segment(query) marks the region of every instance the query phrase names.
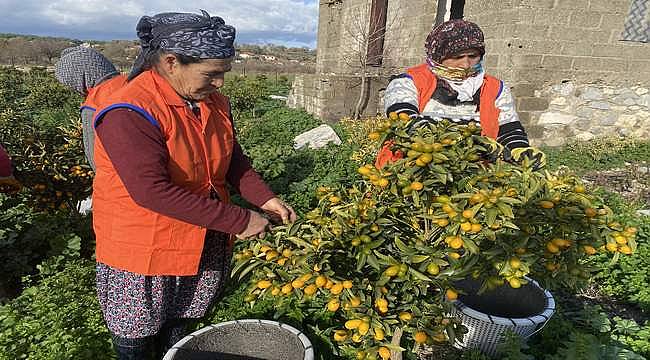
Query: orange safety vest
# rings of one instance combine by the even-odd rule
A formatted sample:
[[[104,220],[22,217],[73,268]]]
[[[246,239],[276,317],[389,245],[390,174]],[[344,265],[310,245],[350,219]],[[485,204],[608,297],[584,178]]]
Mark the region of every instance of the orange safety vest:
[[[480,106],[479,111],[480,117],[481,135],[495,139],[497,138],[499,129],[498,119],[500,111],[495,104],[496,100],[501,93],[503,85],[501,80],[485,74],[483,84],[480,91]],[[407,73],[412,79],[418,91],[418,103],[419,111],[421,114],[436,90],[437,82],[437,78],[431,71],[428,64],[424,63],[411,68],[407,69]],[[378,153],[375,164],[377,168],[383,167],[386,163],[396,161],[402,158],[403,154],[400,152],[393,153],[391,149],[394,143],[388,140],[383,146]]]
[[[200,103],[200,120],[189,108],[168,82],[154,71],[148,70],[132,80],[112,97],[108,105],[98,110],[95,120],[95,126],[104,119],[106,112],[118,108],[128,108],[142,115],[144,119],[159,127],[164,137],[169,154],[168,172],[172,182],[196,194],[208,197],[212,188],[216,191],[222,201],[230,201],[225,179],[230,163],[233,149],[234,133],[230,119],[228,98],[215,93]],[[93,186],[93,224],[96,237],[96,257],[97,261],[119,269],[145,275],[169,275],[184,276],[197,274],[207,228],[181,221],[150,210],[135,203],[118,175],[99,138],[95,141],[95,160],[97,168]]]

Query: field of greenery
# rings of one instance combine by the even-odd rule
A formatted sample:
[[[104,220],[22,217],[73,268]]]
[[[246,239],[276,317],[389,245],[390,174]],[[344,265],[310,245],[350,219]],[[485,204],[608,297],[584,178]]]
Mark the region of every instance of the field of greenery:
[[[3,68],[0,72],[0,138],[16,164],[16,176],[25,186],[16,196],[0,195],[0,301],[0,359],[114,359],[107,330],[103,323],[94,291],[94,241],[91,226],[91,214],[80,214],[76,204],[89,196],[93,173],[84,160],[78,116],[79,97],[58,85],[51,74],[39,69],[26,72]],[[560,287],[552,289],[560,309],[543,330],[525,344],[513,337],[507,339],[500,359],[642,359],[650,357],[650,218],[642,217],[635,212],[650,205],[641,201],[629,201],[614,191],[595,189],[619,217],[617,221],[637,227],[636,253],[613,262],[605,255],[592,256],[583,265],[593,271],[588,283],[578,292]],[[318,204],[317,189],[323,186],[350,185],[361,178],[356,169],[373,159],[377,144],[367,136],[381,125],[376,119],[354,122],[344,120],[332,126],[342,139],[342,145],[318,149],[293,149],[292,139],[297,135],[319,125],[320,121],[305,112],[284,107],[280,102],[268,99],[270,94],[285,95],[290,85],[287,78],[229,77],[223,92],[231,97],[238,138],[256,168],[277,193],[303,217]],[[307,317],[299,308],[279,310],[271,300],[262,299],[249,306],[245,299],[249,293],[248,283],[231,281],[224,297],[196,327],[228,320],[248,318],[278,319],[305,331],[315,345],[320,359],[345,358],[338,355],[325,328],[328,318]],[[650,160],[650,142],[604,139],[587,144],[576,143],[547,151],[550,169],[567,166],[578,175]],[[428,350],[441,359],[489,359],[476,351],[460,352],[447,345],[437,344]]]

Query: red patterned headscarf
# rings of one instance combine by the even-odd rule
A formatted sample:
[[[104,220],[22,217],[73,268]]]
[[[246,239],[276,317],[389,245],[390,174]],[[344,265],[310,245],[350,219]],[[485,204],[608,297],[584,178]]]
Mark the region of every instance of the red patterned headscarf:
[[[484,36],[482,31],[477,24],[460,19],[453,19],[434,27],[428,36],[425,42],[425,50],[428,60],[438,63],[452,55],[470,49],[478,49],[482,57],[485,53]]]

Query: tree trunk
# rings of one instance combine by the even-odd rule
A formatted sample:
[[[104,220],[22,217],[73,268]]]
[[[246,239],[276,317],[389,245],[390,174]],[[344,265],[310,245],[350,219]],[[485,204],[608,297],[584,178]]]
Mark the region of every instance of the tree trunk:
[[[364,73],[361,77],[360,92],[358,100],[354,110],[353,119],[355,120],[359,120],[366,107],[368,102],[370,86],[370,82],[368,78],[367,74]]]

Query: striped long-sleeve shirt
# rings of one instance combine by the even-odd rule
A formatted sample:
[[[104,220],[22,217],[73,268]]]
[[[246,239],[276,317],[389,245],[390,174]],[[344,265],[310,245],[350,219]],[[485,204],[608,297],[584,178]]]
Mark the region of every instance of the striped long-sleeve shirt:
[[[472,101],[460,101],[455,98],[450,98],[443,87],[438,85],[435,92],[420,114],[418,103],[418,91],[411,77],[405,73],[394,78],[388,85],[385,91],[384,102],[386,114],[393,112],[400,113],[405,113],[411,116],[420,115],[434,120],[447,119],[460,123],[476,122],[480,126],[478,106],[480,97],[479,90]],[[500,110],[498,121],[499,127],[498,135],[496,140],[506,148],[511,149],[529,146],[528,138],[515,110],[515,102],[510,89],[507,85],[503,84],[503,88],[495,102],[496,107]]]

